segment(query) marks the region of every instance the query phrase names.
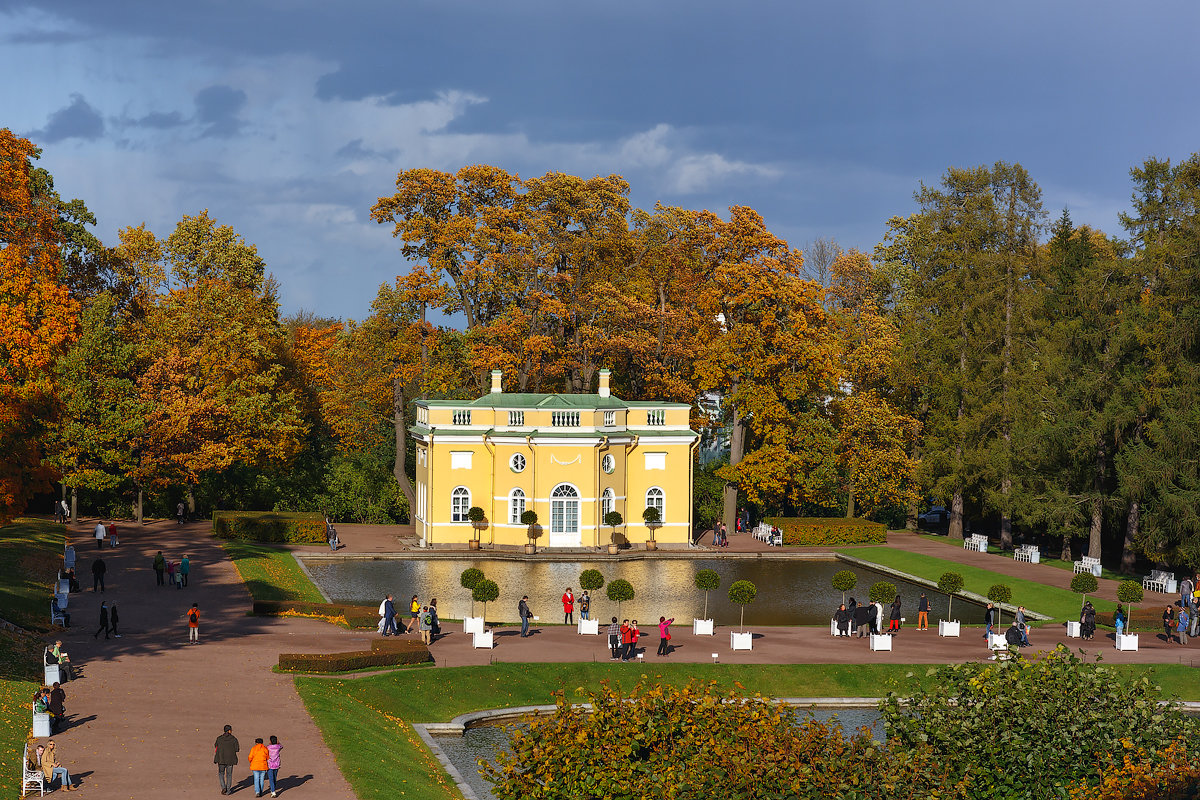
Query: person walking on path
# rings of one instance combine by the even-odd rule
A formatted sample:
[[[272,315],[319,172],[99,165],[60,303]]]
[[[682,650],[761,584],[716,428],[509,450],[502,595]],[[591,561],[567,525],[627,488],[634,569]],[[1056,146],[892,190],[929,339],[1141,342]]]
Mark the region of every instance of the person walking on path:
[[[106,564],[102,558],[98,557],[92,561],[91,569],[93,574],[93,592],[96,592],[98,586],[101,593],[105,592],[105,582]]]
[[[118,613],[117,605],[114,601],[109,607],[110,617],[110,625],[114,638],[123,638],[118,629],[119,618]]]
[[[990,645],[990,638],[993,633],[996,619],[996,613],[993,604],[989,602],[987,605],[985,613],[985,623],[986,629],[983,638],[988,639]]]
[[[519,601],[518,612],[521,623],[521,632],[520,636],[524,638],[529,636],[529,627],[532,614],[528,604],[528,596],[526,595]]]
[[[1164,630],[1164,639],[1169,644],[1171,643],[1173,636],[1172,632],[1174,628],[1175,619],[1174,606],[1167,605],[1162,615],[1162,623]]]
[[[176,577],[176,567],[174,561],[168,560],[166,563],[167,585],[172,586],[177,586]]]
[[[889,633],[894,633],[899,632],[900,628],[901,614],[901,600],[898,594],[890,606]]]
[[[918,605],[918,630],[928,631],[928,616],[931,609],[929,601],[925,593],[921,593]]]
[[[573,594],[572,590],[569,586],[561,597],[564,615],[564,624],[573,624],[574,620],[573,615],[575,602],[575,598]]]
[[[271,797],[277,797],[277,773],[281,766],[281,762],[280,753],[283,747],[278,741],[277,737],[272,735],[267,746],[268,754],[268,778]]]
[[[98,520],[94,530],[94,535],[97,547],[97,549],[102,549],[104,541],[107,537],[107,533],[102,520]]]
[[[422,608],[419,620],[419,628],[422,641],[427,645],[431,645],[432,618],[428,606]]]
[[[630,641],[628,647],[628,659],[633,660],[636,654],[638,643],[641,633],[638,627],[638,621],[635,619],[631,621],[629,628],[629,635]]]
[[[418,599],[418,596],[414,594],[410,604],[410,618],[404,633],[410,633],[418,630],[419,624],[419,619],[421,606]]]
[[[437,640],[441,632],[440,623],[437,607],[437,598],[432,598],[429,605],[429,612],[431,619],[431,625],[430,634],[433,641]]]
[[[1190,620],[1189,610],[1184,606],[1180,610],[1177,627],[1178,641],[1179,645],[1187,645],[1188,641],[1188,627]]]
[[[669,627],[674,621],[674,618],[668,619],[660,615],[660,620],[658,625],[660,633],[660,639],[657,651],[657,655],[665,657],[668,656],[669,645],[671,638]]]
[[[186,588],[188,585],[188,578],[190,571],[190,561],[188,555],[185,553],[179,565],[178,578],[180,581],[180,588]]]
[[[185,616],[188,622],[189,636],[189,643],[198,643],[198,631],[199,617],[198,604],[193,603],[192,607],[186,612]]]
[[[621,635],[622,627],[618,621],[617,617],[611,617],[611,622],[608,628],[608,640],[611,652],[610,660],[616,660],[619,658],[621,645]]]
[[[222,734],[215,740],[213,762],[217,765],[222,796],[230,794],[234,786],[233,775],[233,767],[238,764],[239,741],[232,733],[231,725],[225,725]]]
[[[253,776],[256,799],[262,797],[265,786],[269,760],[269,753],[263,739],[260,737],[255,739],[255,743],[248,754],[248,764]]]
[[[381,607],[382,636],[397,635],[397,629],[395,623],[395,608],[392,594],[387,594]]]
[[[177,525],[184,525],[185,515],[185,506],[183,502],[179,502],[177,505]]]
[[[160,549],[157,553],[153,561],[153,568],[156,574],[156,585],[160,586],[164,586],[164,572],[166,568],[166,561]]]
[[[588,591],[585,589],[578,601],[581,620],[590,620],[590,597]]]
[[[106,602],[102,602],[100,609],[99,625],[98,629],[94,635],[94,638],[98,638],[99,632],[104,631],[107,640],[109,639],[110,623],[109,609]]]
[[[47,783],[52,784],[57,780],[61,780],[62,787],[67,791],[74,791],[69,773],[59,762],[55,742],[51,739],[47,743],[41,759],[41,766]]]

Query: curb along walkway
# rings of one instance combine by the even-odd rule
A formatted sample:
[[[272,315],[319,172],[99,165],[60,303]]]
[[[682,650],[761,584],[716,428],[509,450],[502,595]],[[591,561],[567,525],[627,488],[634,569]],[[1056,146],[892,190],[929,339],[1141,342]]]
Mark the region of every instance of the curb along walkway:
[[[256,737],[278,736],[282,744],[281,796],[351,800],[355,797],[295,691],[291,677],[270,672],[280,652],[332,652],[369,646],[367,636],[308,619],[249,617],[250,598],[232,563],[209,533],[210,523],[118,523],[121,546],[97,551],[91,536],[94,519],[68,528],[77,553],[77,573],[86,592],[69,596],[72,627],[61,637],[81,677],[64,685],[69,726],[55,737],[73,777],[80,776],[87,798],[208,798],[221,795],[211,749],[224,724],[231,724],[240,744],[239,763],[233,774],[240,784],[235,796],[253,797],[247,755]],[[174,561],[190,553],[191,573],[188,589],[157,587],[151,561],[158,550]],[[118,605],[122,639],[94,639],[102,599]],[[91,591],[91,562],[99,554],[107,565],[107,591],[102,595]],[[185,614],[194,601],[200,608],[200,644],[188,645]]]

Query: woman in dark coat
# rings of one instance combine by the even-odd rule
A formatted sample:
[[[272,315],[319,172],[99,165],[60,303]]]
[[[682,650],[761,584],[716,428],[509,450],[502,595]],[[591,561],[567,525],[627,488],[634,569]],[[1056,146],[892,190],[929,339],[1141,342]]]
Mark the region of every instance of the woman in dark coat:
[[[1090,601],[1085,603],[1081,615],[1081,634],[1083,639],[1087,640],[1091,640],[1094,636],[1096,628],[1095,619],[1096,613],[1094,608]]]
[[[901,610],[901,599],[897,594],[890,608],[890,619],[889,632],[898,632],[900,628]]]
[[[844,636],[850,637],[849,627],[853,616],[845,605],[841,605],[835,613],[834,618],[837,624],[838,637]]]
[[[1162,622],[1164,629],[1164,637],[1166,642],[1170,643],[1172,639],[1172,630],[1174,626],[1174,619],[1175,615],[1173,606],[1167,605],[1162,615]]]

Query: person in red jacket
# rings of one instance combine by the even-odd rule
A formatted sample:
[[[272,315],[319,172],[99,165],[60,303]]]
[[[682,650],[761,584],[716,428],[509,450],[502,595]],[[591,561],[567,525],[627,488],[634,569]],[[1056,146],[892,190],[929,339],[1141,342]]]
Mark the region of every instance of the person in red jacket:
[[[574,624],[573,614],[575,602],[575,598],[573,594],[572,589],[568,587],[562,597],[562,602],[564,614],[564,624]]]
[[[637,619],[630,621],[627,631],[627,638],[628,640],[622,660],[627,661],[634,659],[640,634],[637,625]]]

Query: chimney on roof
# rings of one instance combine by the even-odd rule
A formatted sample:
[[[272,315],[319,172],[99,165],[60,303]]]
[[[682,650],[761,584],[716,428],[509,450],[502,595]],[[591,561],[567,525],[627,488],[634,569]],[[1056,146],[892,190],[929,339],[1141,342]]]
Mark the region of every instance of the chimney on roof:
[[[598,374],[599,374],[598,396],[603,397],[610,397],[610,370],[606,369],[601,369]]]
[[[493,369],[491,372],[491,393],[502,393],[502,371],[498,369]]]

